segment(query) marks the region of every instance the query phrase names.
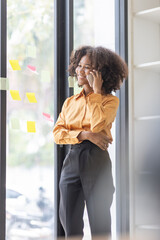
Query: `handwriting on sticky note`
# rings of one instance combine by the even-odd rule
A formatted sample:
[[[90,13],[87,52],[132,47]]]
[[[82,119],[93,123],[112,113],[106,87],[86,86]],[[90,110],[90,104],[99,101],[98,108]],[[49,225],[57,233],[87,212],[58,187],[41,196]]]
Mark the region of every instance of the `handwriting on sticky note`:
[[[17,100],[20,101],[21,99],[19,93],[19,91],[17,90],[10,90],[10,93],[13,100]]]
[[[17,60],[9,60],[11,66],[13,70],[21,70],[19,63],[19,61]]]
[[[0,78],[0,90],[9,90],[9,79],[7,78]]]
[[[27,121],[27,132],[35,133],[36,131],[35,121]]]
[[[26,95],[30,103],[37,103],[36,96],[35,98],[35,93],[26,93]]]

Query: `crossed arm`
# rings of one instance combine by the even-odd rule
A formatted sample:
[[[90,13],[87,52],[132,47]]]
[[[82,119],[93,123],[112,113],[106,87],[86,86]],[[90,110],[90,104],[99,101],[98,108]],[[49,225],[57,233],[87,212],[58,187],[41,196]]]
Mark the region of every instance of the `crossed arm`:
[[[102,150],[106,150],[108,147],[109,143],[112,143],[112,139],[107,136],[103,131],[108,125],[114,121],[119,103],[118,98],[112,97],[108,99],[102,103],[101,95],[99,94],[92,94],[90,97],[88,105],[90,113],[91,113],[90,124],[91,127],[89,131],[85,131],[83,128],[79,129],[68,129],[67,126],[65,119],[66,119],[67,109],[67,99],[65,102],[62,108],[62,110],[56,123],[53,131],[54,137],[55,142],[58,144],[74,144],[82,142],[80,141],[88,140],[92,142],[102,149]]]

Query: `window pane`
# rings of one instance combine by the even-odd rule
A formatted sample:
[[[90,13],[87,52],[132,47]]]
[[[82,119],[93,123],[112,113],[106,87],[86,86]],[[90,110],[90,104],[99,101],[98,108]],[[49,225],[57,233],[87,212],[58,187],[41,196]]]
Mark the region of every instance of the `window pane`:
[[[34,2],[30,0],[8,0],[7,3],[7,54],[9,89],[7,99],[7,178],[6,213],[6,230],[7,240],[29,239],[38,239],[53,240],[54,218],[53,220],[54,204],[54,146],[52,136],[54,104],[53,67],[53,50],[54,42],[53,29],[54,17],[53,8],[54,4],[53,0],[40,0]]]
[[[103,46],[113,50],[114,52],[115,48],[115,1],[109,0],[74,0],[74,47],[75,49],[80,46],[84,45],[99,46]],[[109,148],[109,151],[112,162],[113,176],[115,183],[115,123],[112,126],[112,135],[114,140],[112,144]],[[88,220],[86,211],[85,209],[84,218],[84,239],[90,239],[90,232]],[[113,237],[115,234],[116,225],[115,212],[115,193],[114,195],[114,199],[111,210],[112,220],[112,231]],[[78,88],[76,81],[74,87],[74,94],[78,93],[82,89]]]

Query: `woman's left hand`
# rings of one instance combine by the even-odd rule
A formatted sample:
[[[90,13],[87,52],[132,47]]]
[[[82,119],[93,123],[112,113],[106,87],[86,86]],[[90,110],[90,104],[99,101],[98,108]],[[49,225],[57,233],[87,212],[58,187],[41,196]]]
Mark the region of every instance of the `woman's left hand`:
[[[102,73],[95,70],[94,70],[90,72],[90,75],[91,73],[94,79],[93,84],[93,89],[94,93],[98,93],[101,94],[101,91],[103,82],[101,74]]]

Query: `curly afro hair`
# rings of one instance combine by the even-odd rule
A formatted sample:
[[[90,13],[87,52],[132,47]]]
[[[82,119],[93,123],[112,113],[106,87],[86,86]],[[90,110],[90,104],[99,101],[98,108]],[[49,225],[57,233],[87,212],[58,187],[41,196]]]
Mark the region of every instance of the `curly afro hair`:
[[[92,66],[92,68],[96,70],[101,72],[103,81],[102,90],[104,94],[110,94],[113,90],[114,92],[119,89],[123,80],[127,78],[128,74],[128,69],[127,65],[123,59],[118,55],[114,52],[109,49],[100,46],[98,47],[87,46],[83,46],[78,49],[74,51],[72,51],[70,59],[70,64],[68,68],[68,69],[70,76],[75,76],[76,72],[75,71],[82,57],[86,55],[88,56],[91,62]]]

